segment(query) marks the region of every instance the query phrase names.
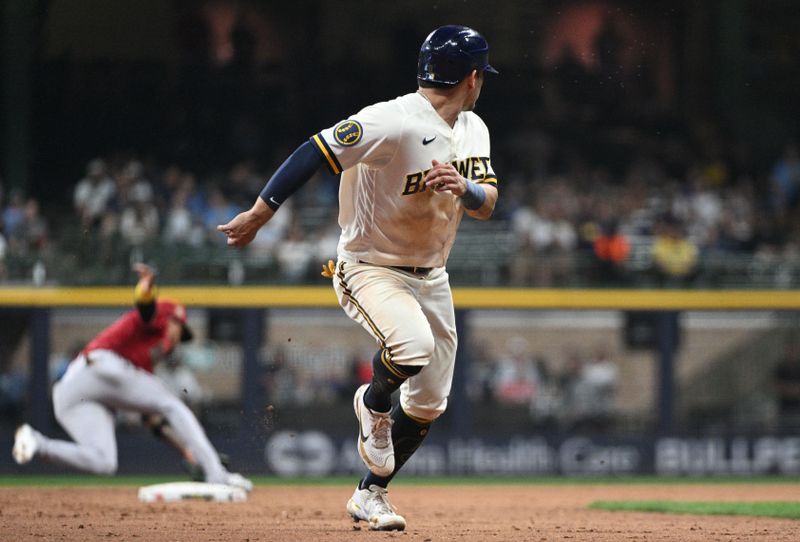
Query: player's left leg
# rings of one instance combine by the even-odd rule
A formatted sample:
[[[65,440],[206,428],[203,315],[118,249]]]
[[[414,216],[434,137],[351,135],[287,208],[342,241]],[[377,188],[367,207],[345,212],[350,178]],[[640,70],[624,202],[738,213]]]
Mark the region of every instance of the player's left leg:
[[[371,382],[357,390],[354,399],[354,408],[359,425],[358,451],[362,459],[371,471],[382,476],[388,476],[394,471],[395,463],[391,434],[391,394],[401,386],[403,382],[417,374],[428,364],[435,347],[435,341],[419,298],[427,295],[427,280],[394,269],[366,264],[354,264],[340,261],[334,281],[334,285],[341,304],[346,313],[373,335],[381,348],[373,360],[373,374]]]
[[[370,521],[370,528],[378,530],[401,529],[405,527],[405,521],[388,502],[386,491],[388,484],[419,447],[428,434],[432,423],[445,411],[452,383],[457,343],[454,310],[447,275],[445,273],[426,284],[426,295],[420,297],[420,303],[435,338],[435,346],[429,363],[416,375],[405,381],[401,387],[400,403],[392,409],[392,439],[395,455],[395,468],[389,476],[379,476],[370,471],[361,481],[353,496],[348,503],[348,510],[353,517]],[[373,509],[377,511],[370,514],[365,512]]]

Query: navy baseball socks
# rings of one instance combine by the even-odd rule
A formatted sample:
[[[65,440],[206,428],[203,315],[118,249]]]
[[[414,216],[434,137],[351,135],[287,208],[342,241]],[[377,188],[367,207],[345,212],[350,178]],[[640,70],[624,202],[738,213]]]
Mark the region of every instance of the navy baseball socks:
[[[403,531],[406,526],[405,518],[400,515],[388,499],[388,493],[386,488],[393,477],[419,447],[428,433],[431,423],[413,419],[404,412],[401,405],[396,405],[390,414],[391,422],[391,439],[393,443],[396,462],[391,472],[385,476],[378,475],[371,471],[361,480],[347,504],[346,508],[354,521],[367,521],[370,530],[389,531],[394,530]]]
[[[381,477],[391,476],[395,469],[395,455],[392,439],[392,430],[393,420],[390,414],[391,406],[391,394],[398,389],[405,380],[422,370],[422,366],[399,366],[393,363],[388,349],[382,349],[373,357],[373,374],[371,383],[360,386],[354,396],[354,409],[359,425],[359,433],[357,444],[359,454],[371,473]]]
[[[390,415],[392,420],[391,439],[394,447],[395,465],[393,472],[387,476],[380,476],[370,471],[359,483],[359,489],[366,489],[373,485],[386,488],[395,475],[420,446],[428,434],[432,422],[423,422],[412,418],[404,412],[400,405],[396,405],[392,410]]]

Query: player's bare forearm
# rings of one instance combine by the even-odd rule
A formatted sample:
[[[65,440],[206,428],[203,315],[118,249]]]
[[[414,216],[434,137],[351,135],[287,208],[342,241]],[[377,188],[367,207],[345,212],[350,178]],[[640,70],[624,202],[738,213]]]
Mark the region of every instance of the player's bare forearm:
[[[227,237],[227,244],[232,246],[243,247],[249,244],[255,237],[259,229],[269,221],[275,213],[259,196],[252,208],[239,214],[226,224],[217,226],[217,230],[224,233]]]

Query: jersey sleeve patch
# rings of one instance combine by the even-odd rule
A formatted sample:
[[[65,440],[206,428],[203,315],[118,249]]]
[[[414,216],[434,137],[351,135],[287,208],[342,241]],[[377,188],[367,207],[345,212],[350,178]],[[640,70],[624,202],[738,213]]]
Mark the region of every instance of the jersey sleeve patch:
[[[336,157],[321,134],[315,134],[311,139],[312,142],[323,156],[330,171],[335,175],[341,173],[343,169]]]
[[[333,130],[334,137],[337,142],[343,146],[352,146],[358,143],[361,139],[363,135],[363,130],[362,126],[358,121],[352,120],[345,120],[336,125]]]

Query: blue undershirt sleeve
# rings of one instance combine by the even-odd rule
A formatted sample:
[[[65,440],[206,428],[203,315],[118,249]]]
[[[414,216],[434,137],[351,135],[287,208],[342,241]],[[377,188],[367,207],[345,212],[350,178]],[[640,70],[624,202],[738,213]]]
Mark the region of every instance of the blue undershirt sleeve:
[[[323,157],[309,140],[301,145],[286,159],[269,180],[259,195],[269,207],[275,211],[279,208],[281,204],[306,183],[323,163]]]

